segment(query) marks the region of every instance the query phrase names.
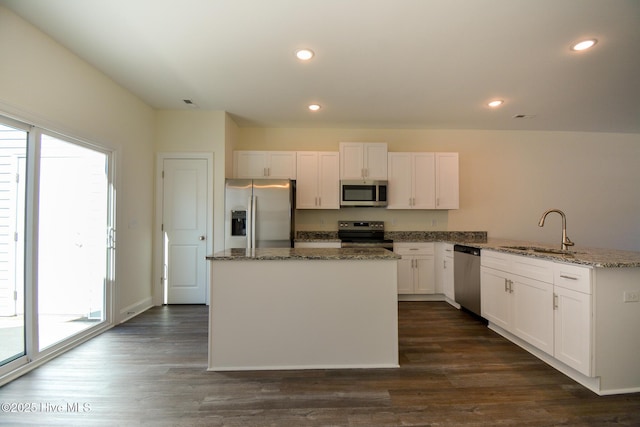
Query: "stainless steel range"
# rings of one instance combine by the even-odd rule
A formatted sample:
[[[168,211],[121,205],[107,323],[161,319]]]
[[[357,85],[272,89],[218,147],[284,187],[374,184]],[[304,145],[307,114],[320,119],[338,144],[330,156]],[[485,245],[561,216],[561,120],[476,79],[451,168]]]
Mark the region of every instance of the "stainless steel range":
[[[384,248],[389,250],[393,250],[393,241],[389,239],[384,238],[384,221],[339,221],[338,226],[338,236],[341,240],[341,248],[365,248],[369,247],[376,248]]]

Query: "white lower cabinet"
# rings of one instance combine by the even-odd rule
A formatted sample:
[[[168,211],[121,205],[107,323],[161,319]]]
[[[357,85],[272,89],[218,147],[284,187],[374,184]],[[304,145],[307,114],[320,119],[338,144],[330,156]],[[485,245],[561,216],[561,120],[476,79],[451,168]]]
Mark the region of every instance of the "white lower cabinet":
[[[443,294],[446,301],[459,308],[455,303],[454,286],[453,244],[444,242],[439,242],[435,244],[436,255],[435,258],[435,265],[436,283],[435,292],[438,294]]]
[[[590,289],[590,268],[573,266],[543,260],[491,251],[483,251],[481,273],[481,315],[494,325],[510,333],[585,375],[590,375],[591,346],[590,342],[591,320],[591,296],[582,292]]]
[[[592,351],[591,337],[592,329],[592,303],[591,268],[558,264],[555,267],[554,308],[554,316],[555,358],[568,365],[585,375],[592,376],[592,365],[591,361]]]
[[[553,354],[553,285],[536,280],[485,267],[482,267],[481,278],[481,311],[484,318],[549,354]]]
[[[433,294],[435,290],[434,243],[421,243],[404,242],[400,243],[394,243],[394,252],[402,256],[398,263],[398,294]]]
[[[554,351],[553,299],[553,284],[518,276],[513,276],[511,284],[513,300],[512,329],[514,334],[548,354],[553,355]]]
[[[453,301],[455,300],[454,285],[454,263],[453,248],[453,244],[444,244],[443,249],[444,253],[443,262],[443,282],[442,280],[443,288],[442,290],[445,297]]]
[[[509,288],[508,280],[509,274],[502,271],[481,266],[481,314],[483,318],[496,325],[508,331],[511,329],[511,317],[512,307],[510,294],[508,290]],[[485,256],[483,250],[481,256]]]

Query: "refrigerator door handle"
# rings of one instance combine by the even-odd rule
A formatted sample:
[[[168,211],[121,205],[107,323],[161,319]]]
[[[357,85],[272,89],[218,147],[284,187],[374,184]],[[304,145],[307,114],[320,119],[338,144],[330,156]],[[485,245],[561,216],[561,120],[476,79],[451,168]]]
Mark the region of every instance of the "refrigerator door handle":
[[[249,196],[247,203],[246,228],[246,248],[251,248],[252,236],[252,226],[253,222],[252,213],[253,196]]]
[[[256,244],[256,214],[257,196],[253,195],[255,196],[252,196],[251,211],[251,243],[250,247],[255,250]]]

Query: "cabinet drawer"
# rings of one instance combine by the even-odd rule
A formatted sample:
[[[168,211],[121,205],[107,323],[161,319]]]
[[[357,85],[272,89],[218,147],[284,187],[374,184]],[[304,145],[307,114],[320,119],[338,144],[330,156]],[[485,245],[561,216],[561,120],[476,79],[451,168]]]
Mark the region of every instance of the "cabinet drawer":
[[[434,255],[434,243],[402,242],[404,243],[394,243],[394,252],[400,255]]]
[[[591,277],[592,269],[588,267],[580,266],[569,264],[555,263],[554,267],[554,285],[560,287],[576,291],[587,294],[592,294]]]
[[[542,260],[523,256],[512,256],[512,272],[517,275],[548,283],[554,283],[554,263],[551,261]]]
[[[553,262],[524,256],[509,254],[487,250],[481,251],[481,266],[490,268],[541,281],[548,283],[553,283],[554,275]]]
[[[498,270],[510,272],[511,263],[511,259],[510,255],[500,252],[488,250],[481,250],[481,266],[496,269]]]

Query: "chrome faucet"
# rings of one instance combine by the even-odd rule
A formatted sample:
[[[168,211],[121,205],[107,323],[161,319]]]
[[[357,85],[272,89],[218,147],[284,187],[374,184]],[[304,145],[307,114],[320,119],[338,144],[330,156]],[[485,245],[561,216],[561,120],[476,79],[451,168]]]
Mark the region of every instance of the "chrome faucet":
[[[543,227],[546,216],[551,212],[555,212],[561,215],[562,219],[562,247],[561,245],[562,250],[568,250],[568,246],[576,245],[568,238],[566,230],[566,218],[565,214],[561,210],[555,209],[550,209],[544,212],[538,224],[539,227]]]

